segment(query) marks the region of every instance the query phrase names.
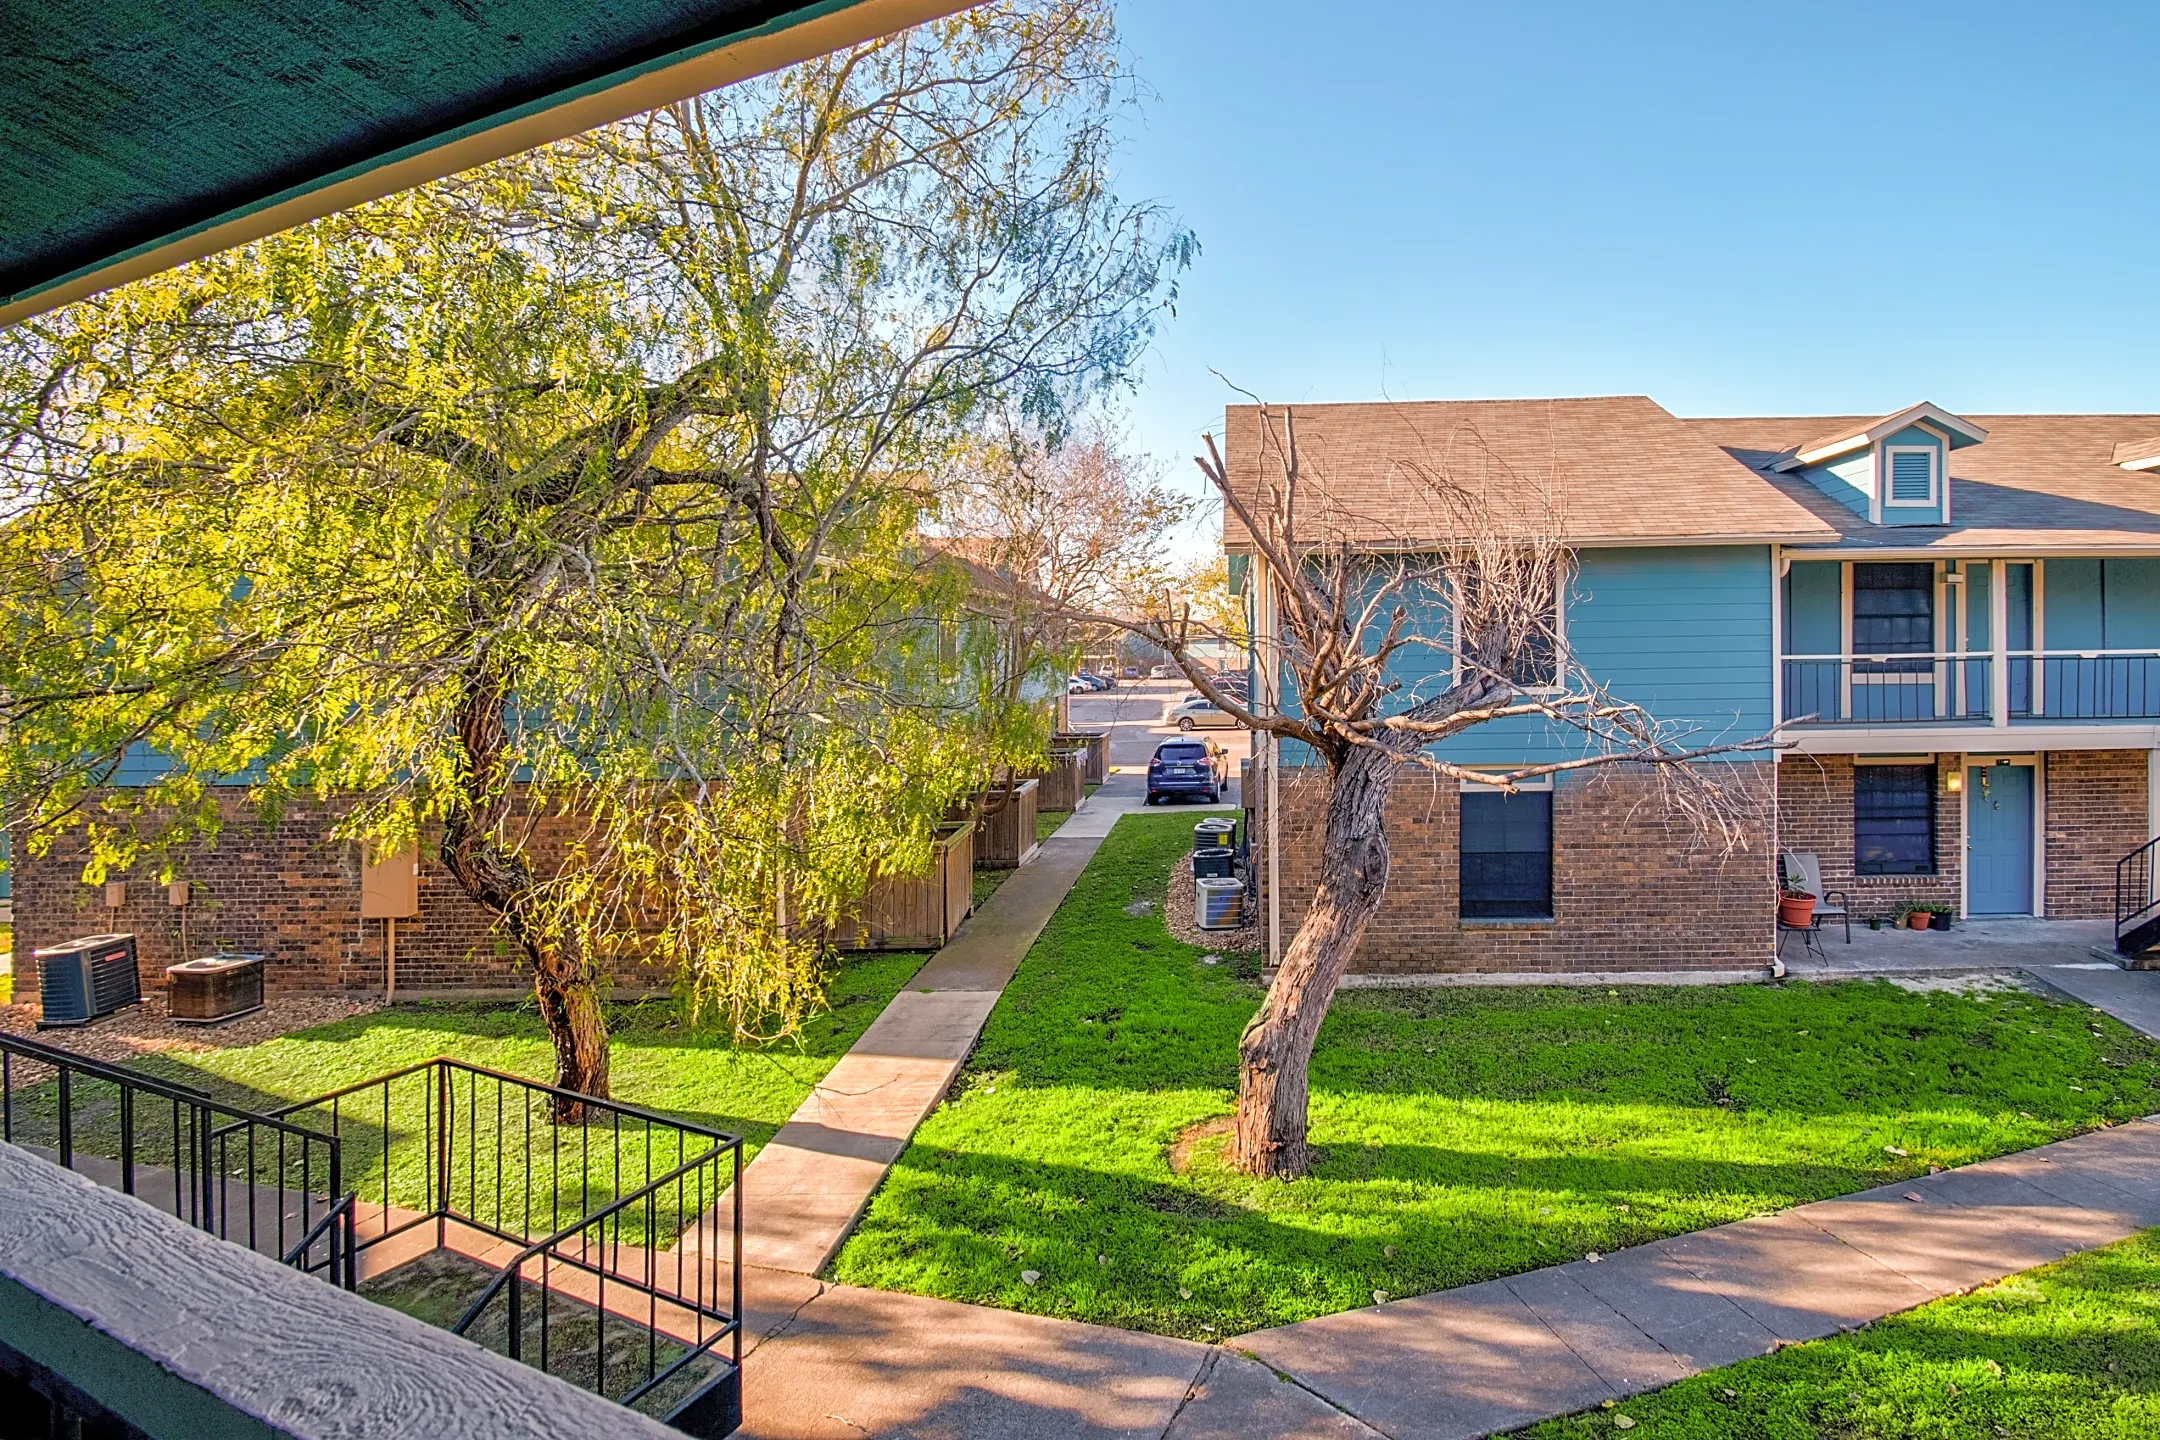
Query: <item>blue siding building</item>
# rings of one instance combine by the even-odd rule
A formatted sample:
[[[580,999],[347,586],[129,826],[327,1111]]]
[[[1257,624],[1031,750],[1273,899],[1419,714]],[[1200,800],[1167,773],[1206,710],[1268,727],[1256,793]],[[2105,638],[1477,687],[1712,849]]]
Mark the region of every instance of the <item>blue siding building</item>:
[[[1743,849],[1714,845],[1664,810],[1653,778],[1624,766],[1564,775],[1513,797],[1406,776],[1390,824],[1395,878],[1358,964],[1371,971],[1745,969],[1771,960],[1775,898],[1790,855],[1805,861],[1863,922],[1921,908],[2078,921],[2134,952],[2160,936],[2150,908],[2155,746],[2160,746],[2160,415],[1964,417],[1924,403],[1885,416],[1681,420],[1642,396],[1585,399],[1296,407],[1305,535],[1393,554],[1446,544],[1432,492],[1444,483],[1512,526],[1565,543],[1573,570],[1556,627],[1568,662],[1698,746],[1773,736],[1779,748],[1721,758],[1753,821]],[[1270,943],[1284,944],[1311,892],[1319,775],[1300,747],[1262,742],[1251,790]],[[1483,725],[1434,747],[1435,755],[1474,770],[1549,763],[1582,753],[1582,732],[1539,718]],[[1395,672],[1405,706],[1453,679],[1447,596],[1430,595],[1411,607],[1427,646],[1408,650]],[[1280,445],[1264,442],[1258,409],[1239,406],[1225,416],[1231,480],[1256,501],[1281,479]],[[1265,560],[1233,518],[1224,533],[1262,651],[1281,642]],[[1282,664],[1282,704],[1295,706],[1293,666]]]

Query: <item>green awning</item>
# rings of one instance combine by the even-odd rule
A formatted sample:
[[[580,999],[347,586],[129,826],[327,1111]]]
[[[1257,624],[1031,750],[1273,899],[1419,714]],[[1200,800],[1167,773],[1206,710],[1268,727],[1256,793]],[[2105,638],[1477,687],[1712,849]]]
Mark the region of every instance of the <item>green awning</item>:
[[[0,0],[0,324],[394,191],[965,7],[967,0],[494,0]]]

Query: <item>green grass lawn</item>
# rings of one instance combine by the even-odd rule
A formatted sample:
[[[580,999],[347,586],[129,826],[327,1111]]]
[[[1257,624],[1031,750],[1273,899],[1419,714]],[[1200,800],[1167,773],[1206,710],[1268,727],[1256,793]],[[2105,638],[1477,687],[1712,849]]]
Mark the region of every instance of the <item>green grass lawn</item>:
[[[1618,1416],[1633,1420],[1632,1436],[1650,1440],[1721,1440],[1737,1436],[1774,1440],[1997,1440],[2139,1440],[2160,1434],[2160,1231],[2149,1231],[2123,1242],[1885,1319],[1855,1333],[1793,1347],[1708,1373],[1613,1407],[1539,1425],[1521,1433],[1533,1440],[1566,1440],[1614,1434]]]
[[[829,1009],[806,1021],[799,1039],[762,1046],[735,1045],[724,1030],[687,1026],[676,1004],[658,1001],[610,1006],[612,1095],[615,1099],[744,1137],[746,1162],[796,1108],[923,962],[920,953],[850,955],[828,982]],[[553,1053],[532,1002],[514,1004],[467,1002],[398,1006],[248,1046],[195,1054],[167,1053],[143,1057],[134,1068],[197,1088],[245,1110],[278,1108],[441,1055],[543,1081],[553,1077]],[[642,1138],[633,1128],[623,1136],[623,1167],[617,1170],[612,1129],[563,1130],[561,1149],[541,1107],[534,1105],[535,1173],[554,1174],[552,1154],[563,1155],[563,1196],[575,1185],[581,1204],[560,1216],[564,1222],[623,1189],[645,1183]],[[391,1199],[418,1208],[423,1202],[425,1110],[419,1083],[407,1080],[392,1092]],[[117,1155],[117,1110],[108,1093],[77,1085],[77,1147],[91,1152]],[[378,1135],[345,1126],[344,1187],[380,1199],[384,1158]],[[56,1107],[49,1083],[16,1097],[18,1135],[30,1143],[50,1143]],[[512,1106],[501,1127],[512,1152],[502,1173],[522,1193],[525,1116]],[[476,1114],[482,1189],[493,1190],[492,1095],[483,1094]],[[168,1141],[145,1110],[137,1129],[148,1163]],[[674,1163],[671,1140],[656,1153],[655,1175]],[[535,1214],[553,1215],[554,1191],[541,1189]],[[310,1110],[295,1118],[327,1131],[328,1114]],[[568,1160],[573,1135],[579,1161]]]
[[[1223,1167],[1221,1133],[1199,1135],[1174,1166],[1171,1151],[1188,1129],[1232,1111],[1237,1037],[1261,996],[1250,956],[1208,966],[1135,899],[1160,900],[1170,864],[1191,841],[1189,815],[1122,818],[998,1004],[953,1100],[925,1122],[833,1267],[840,1280],[1201,1338],[1271,1325],[1509,1274],[2012,1151],[2156,1109],[2160,1049],[2092,1010],[2028,995],[1915,994],[1884,982],[1664,988],[1351,991],[1336,999],[1312,1067],[1312,1137],[1327,1153],[1313,1175],[1296,1183],[1253,1181]]]

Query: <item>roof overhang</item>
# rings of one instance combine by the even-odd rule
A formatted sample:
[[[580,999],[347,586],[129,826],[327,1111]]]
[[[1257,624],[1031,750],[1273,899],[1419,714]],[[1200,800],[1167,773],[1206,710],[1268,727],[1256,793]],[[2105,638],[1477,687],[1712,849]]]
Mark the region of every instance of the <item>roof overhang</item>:
[[[530,0],[428,6],[375,0],[332,6],[285,0],[223,5],[165,5],[153,0],[0,0],[0,325],[363,202],[968,7],[977,0],[624,0],[601,6]]]
[[[1922,402],[1851,431],[1838,432],[1801,445],[1790,455],[1774,463],[1772,470],[1783,473],[1807,466],[1818,465],[1865,448],[1916,423],[1932,426],[1944,434],[1952,450],[1984,442],[1987,431],[1928,402]]]

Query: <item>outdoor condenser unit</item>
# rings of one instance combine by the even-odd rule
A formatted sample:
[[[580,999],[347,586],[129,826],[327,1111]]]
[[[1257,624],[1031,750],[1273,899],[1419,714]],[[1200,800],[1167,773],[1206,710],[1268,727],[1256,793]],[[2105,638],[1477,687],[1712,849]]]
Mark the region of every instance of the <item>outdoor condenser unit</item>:
[[[264,958],[261,954],[218,954],[197,958],[167,967],[169,1017],[176,1022],[194,1024],[215,1024],[260,1010],[264,1003]]]
[[[141,1003],[134,934],[120,933],[85,937],[34,952],[40,970],[41,1012],[38,1029],[86,1024],[127,1005]]]
[[[1244,885],[1235,879],[1209,877],[1195,880],[1195,923],[1200,930],[1236,929],[1243,921]]]

